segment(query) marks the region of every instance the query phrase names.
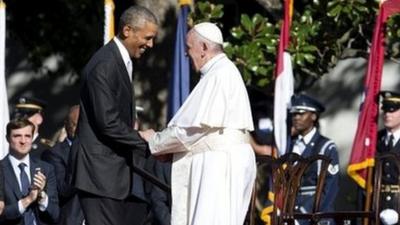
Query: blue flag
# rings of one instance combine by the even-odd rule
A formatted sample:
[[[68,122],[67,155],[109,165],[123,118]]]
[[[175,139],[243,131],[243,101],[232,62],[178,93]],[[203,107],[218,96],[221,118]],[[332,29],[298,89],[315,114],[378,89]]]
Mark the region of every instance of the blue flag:
[[[172,77],[169,87],[168,116],[168,121],[172,118],[184,101],[189,94],[190,84],[190,74],[189,59],[186,54],[186,50],[185,43],[187,31],[187,17],[190,9],[188,4],[186,4],[181,6],[180,14],[179,14],[177,27],[175,44],[174,61]]]

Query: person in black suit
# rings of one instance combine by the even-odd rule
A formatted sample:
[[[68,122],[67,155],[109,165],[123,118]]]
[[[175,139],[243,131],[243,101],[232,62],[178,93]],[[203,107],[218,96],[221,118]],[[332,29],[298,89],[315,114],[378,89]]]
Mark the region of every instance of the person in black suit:
[[[382,100],[383,122],[385,128],[378,132],[377,149],[377,155],[389,152],[400,154],[400,93],[389,91],[382,91],[380,94]],[[398,184],[399,175],[394,162],[389,159],[383,162],[383,166],[382,186],[380,192],[380,216],[381,222],[385,225],[397,224],[399,215],[396,210],[398,202],[397,201],[400,188]]]
[[[79,113],[79,105],[75,105],[70,108],[68,115],[64,122],[64,126],[66,130],[67,134],[66,139],[62,142],[57,143],[53,148],[48,151],[45,151],[42,156],[42,160],[46,161],[54,166],[57,182],[57,187],[59,199],[59,202],[61,210],[60,215],[60,219],[58,225],[82,225],[84,218],[77,194],[75,189],[69,185],[66,181],[66,174],[67,166],[70,150],[75,134],[76,126],[78,121]]]
[[[36,158],[40,158],[44,151],[48,150],[51,145],[51,141],[42,137],[39,131],[40,127],[44,120],[43,111],[47,105],[46,102],[40,99],[36,98],[23,96],[19,98],[15,106],[14,111],[12,115],[12,119],[20,119],[24,118],[27,119],[34,124],[35,128],[35,132],[33,138],[31,156]]]
[[[117,36],[95,53],[83,70],[80,99],[80,113],[76,137],[73,143],[71,157],[72,183],[78,190],[78,194],[87,224],[92,225],[100,225],[105,224],[109,225],[142,224],[148,212],[148,206],[141,196],[129,196],[133,193],[145,193],[138,191],[132,190],[132,184],[135,189],[135,183],[144,183],[139,181],[140,177],[135,177],[138,181],[132,180],[133,165],[143,165],[147,155],[146,144],[140,137],[137,130],[133,128],[135,121],[135,102],[132,87],[132,59],[139,59],[146,50],[153,47],[154,41],[158,28],[158,22],[153,13],[146,8],[139,6],[132,6],[123,12],[119,23]],[[133,222],[127,215],[135,218]]]
[[[152,225],[171,225],[171,208],[172,200],[171,193],[161,189],[155,185],[149,184],[147,193],[149,196],[149,200],[151,205]],[[150,156],[148,162],[149,170],[161,181],[168,185],[171,185],[171,161],[158,161],[155,157]]]
[[[20,120],[13,120],[7,124],[6,138],[9,143],[9,153],[1,162],[1,169],[4,175],[4,192],[5,208],[3,213],[0,217],[0,224],[5,225],[35,225],[49,224],[57,222],[59,214],[58,200],[56,186],[56,180],[53,167],[49,164],[41,160],[30,157],[30,153],[32,145],[32,139],[34,132],[34,124],[25,119]]]

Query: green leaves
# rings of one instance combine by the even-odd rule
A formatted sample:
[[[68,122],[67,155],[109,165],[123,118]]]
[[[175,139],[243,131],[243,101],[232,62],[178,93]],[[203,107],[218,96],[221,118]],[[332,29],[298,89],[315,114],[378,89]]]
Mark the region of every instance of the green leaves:
[[[279,30],[279,28],[268,22],[268,19],[263,17],[259,14],[255,14],[251,19],[248,15],[242,14],[239,26],[233,27],[230,32],[232,36],[229,44],[225,46],[225,50],[230,58],[235,62],[242,74],[246,82],[246,83],[261,86],[265,86],[271,82],[274,68],[275,54]]]
[[[378,7],[378,1],[364,0],[303,0],[302,4],[295,7],[291,28],[290,41],[288,50],[291,54],[296,81],[301,84],[311,82],[302,82],[302,80],[317,79],[324,75],[337,64],[338,60],[351,57],[367,57]],[[271,23],[268,18],[259,14],[251,15],[241,14],[240,23],[230,29],[230,36],[226,38],[227,42],[224,48],[229,57],[235,62],[247,83],[264,87],[272,82],[276,59],[276,50],[279,37],[281,20],[275,23]],[[400,57],[400,14],[394,16],[388,20],[386,28],[386,50],[389,57]],[[195,4],[201,7],[203,13],[211,12],[212,17],[202,16],[209,19],[214,22],[219,21],[222,15],[209,10],[213,8],[217,11],[223,11],[222,6],[203,2]],[[299,87],[304,90],[309,87]]]

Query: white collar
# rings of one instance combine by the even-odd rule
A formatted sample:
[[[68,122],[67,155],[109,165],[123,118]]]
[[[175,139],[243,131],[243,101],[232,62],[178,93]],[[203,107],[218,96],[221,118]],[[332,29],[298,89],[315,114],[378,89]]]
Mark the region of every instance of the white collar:
[[[208,72],[209,72],[209,71],[216,62],[222,58],[226,56],[225,55],[224,53],[219,53],[221,54],[218,54],[213,57],[206,63],[202,66],[200,70],[201,74],[201,78],[202,77]]]
[[[400,138],[400,129],[397,130],[393,133],[392,133],[387,130],[386,135],[385,141],[387,145],[388,141],[389,142],[390,135],[393,135],[393,144],[396,144],[397,142]]]
[[[28,153],[24,158],[20,159],[18,159],[12,155],[10,153],[9,156],[8,156],[14,171],[18,178],[20,173],[19,164],[21,163],[25,163],[26,167],[26,171],[30,171],[30,157]],[[28,177],[30,177],[30,173],[28,173]]]
[[[313,127],[311,131],[304,136],[299,135],[298,138],[299,139],[301,139],[301,137],[306,145],[310,142],[312,138],[315,134],[317,130],[316,131],[316,127]]]
[[[132,66],[132,62],[130,57],[129,54],[128,50],[126,48],[119,39],[118,39],[116,35],[113,39],[117,46],[122,57],[124,64],[125,65],[127,70],[130,77],[130,80],[132,80],[132,76],[133,75],[129,74],[129,70],[128,68],[130,63]]]

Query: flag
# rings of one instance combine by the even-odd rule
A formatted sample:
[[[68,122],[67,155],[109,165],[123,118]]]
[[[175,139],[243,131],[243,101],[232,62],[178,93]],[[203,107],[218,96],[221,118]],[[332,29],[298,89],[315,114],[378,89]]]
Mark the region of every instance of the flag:
[[[5,48],[6,26],[6,6],[4,2],[0,0],[0,138],[0,160],[8,153],[8,143],[5,138],[6,134],[6,126],[9,121],[9,115],[8,102],[6,85],[5,76]]]
[[[186,54],[186,50],[185,48],[186,44],[187,24],[187,19],[190,8],[191,0],[179,0],[180,7],[180,11],[177,26],[175,43],[174,60],[172,76],[169,87],[168,115],[168,121],[172,118],[184,101],[189,94],[190,84],[190,74],[189,59]]]
[[[108,43],[114,36],[114,12],[115,6],[113,0],[105,0],[104,5],[104,14],[105,12],[104,20],[105,18],[104,25],[104,44]]]
[[[294,83],[291,59],[290,54],[286,51],[289,45],[290,33],[290,29],[293,7],[293,0],[284,0],[284,19],[281,28],[280,38],[277,56],[277,64],[275,74],[275,82],[274,105],[274,134],[276,146],[278,150],[278,155],[282,155],[287,151],[288,135],[288,127],[287,123],[288,115],[288,110],[290,106],[290,100],[294,90]]]
[[[384,60],[384,55],[385,51],[384,46],[384,38],[385,34],[384,25],[388,17],[397,12],[398,14],[400,11],[400,0],[386,0],[381,3],[375,24],[372,40],[372,44],[368,61],[368,67],[366,73],[366,78],[364,84],[363,100],[361,104],[360,109],[357,129],[353,143],[352,150],[347,172],[351,178],[355,180],[358,185],[363,188],[366,188],[367,171],[369,167],[374,167],[374,159],[377,140],[377,135],[378,127],[377,120],[379,112],[379,105],[378,98],[381,85],[382,71]]]

